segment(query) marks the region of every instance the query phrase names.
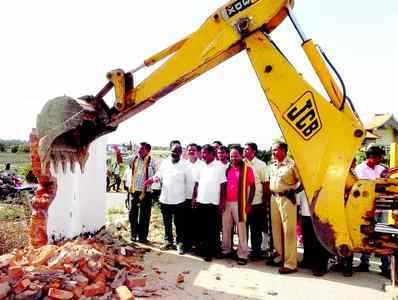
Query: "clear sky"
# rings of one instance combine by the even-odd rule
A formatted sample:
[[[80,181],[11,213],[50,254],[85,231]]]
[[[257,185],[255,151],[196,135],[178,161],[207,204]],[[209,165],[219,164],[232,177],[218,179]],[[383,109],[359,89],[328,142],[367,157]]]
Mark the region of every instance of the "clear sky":
[[[173,43],[193,31],[217,8],[227,2],[220,0],[171,0],[167,1],[77,0],[15,0],[0,2],[0,93],[2,105],[0,123],[0,138],[12,138],[27,139],[37,114],[48,99],[64,94],[76,97],[87,94],[95,94],[106,82],[105,75],[107,71],[117,68],[128,70],[140,64],[143,59]],[[109,135],[108,142],[147,141],[153,144],[166,145],[170,139],[180,138],[183,143],[195,142],[204,143],[219,139],[225,143],[255,141],[263,146],[279,135],[278,128],[246,55],[242,53],[227,62],[169,95],[147,110],[122,124],[116,132]],[[324,48],[343,77],[351,97],[364,121],[373,113],[398,113],[396,92],[398,63],[398,0],[350,0],[321,1],[317,0],[297,0],[294,11],[305,32]],[[285,23],[271,36],[303,75],[318,88],[318,83],[300,47],[300,42],[289,21]]]

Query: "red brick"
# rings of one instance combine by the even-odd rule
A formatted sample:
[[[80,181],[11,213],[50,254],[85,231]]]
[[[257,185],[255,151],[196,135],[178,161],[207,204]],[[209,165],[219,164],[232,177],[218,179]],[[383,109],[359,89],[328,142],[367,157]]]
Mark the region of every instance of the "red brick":
[[[84,296],[89,297],[91,297],[99,295],[103,295],[105,292],[105,286],[106,285],[102,284],[94,283],[96,284],[92,284],[84,288]]]
[[[106,273],[104,271],[100,271],[102,272],[98,273],[95,279],[95,283],[104,283],[105,285],[106,281]]]
[[[21,278],[22,278],[23,274],[23,270],[21,266],[10,266],[8,270],[8,276],[13,280],[17,280]]]
[[[66,290],[71,291],[78,286],[78,282],[77,281],[65,280],[63,282],[63,288]]]
[[[83,275],[81,274],[76,274],[72,276],[73,280],[77,281],[79,285],[79,286],[84,287],[86,287],[88,285],[89,279]]]
[[[32,290],[28,289],[23,292],[15,296],[15,300],[26,300],[39,299],[43,298],[42,295],[42,291],[40,290]]]
[[[104,273],[105,273],[107,279],[111,279],[113,280],[115,276],[115,273],[111,271],[106,268],[105,268],[101,271]]]
[[[184,281],[184,276],[182,274],[178,274],[176,280],[176,282],[177,284],[185,282]]]
[[[54,288],[50,288],[48,292],[48,296],[57,299],[71,299],[75,296],[74,295],[72,292],[64,290],[62,290]]]
[[[50,281],[50,283],[46,286],[49,288],[53,288],[57,289],[61,287],[61,284],[59,280],[52,280],[54,281]]]
[[[80,298],[83,293],[83,288],[81,287],[77,287],[72,290],[72,291],[75,296],[75,298],[80,299]]]
[[[29,279],[24,279],[20,281],[19,281],[16,286],[15,285],[14,291],[16,294],[20,294],[21,293],[28,288],[31,282]]]
[[[140,277],[133,277],[129,276],[128,278],[127,276],[126,285],[131,289],[132,289],[136,287],[145,287],[146,283],[146,278]]]
[[[87,266],[86,266],[81,269],[81,270],[90,280],[94,281],[99,272],[99,270],[93,270]]]
[[[70,274],[75,272],[73,271],[76,271],[76,267],[75,269],[72,264],[64,264],[63,267],[65,272]]]

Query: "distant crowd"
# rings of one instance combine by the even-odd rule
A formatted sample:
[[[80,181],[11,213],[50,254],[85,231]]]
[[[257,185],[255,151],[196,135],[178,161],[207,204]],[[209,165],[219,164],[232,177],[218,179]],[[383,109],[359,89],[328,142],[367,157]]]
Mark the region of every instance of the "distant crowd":
[[[219,141],[201,146],[194,143],[188,145],[184,152],[180,142],[175,140],[170,142],[170,155],[158,165],[151,155],[151,145],[145,142],[140,143],[136,154],[126,160],[129,167],[125,172],[124,177],[120,178],[120,165],[116,162],[112,167],[112,174],[116,175],[115,189],[119,190],[122,182],[128,189],[127,204],[131,229],[131,240],[146,244],[151,242],[147,240],[153,201],[158,197],[164,225],[164,244],[162,250],[177,250],[179,254],[191,253],[201,256],[206,261],[225,258],[235,259],[239,265],[244,265],[251,261],[265,260],[267,265],[277,267],[280,274],[297,273],[298,267],[310,269],[315,276],[321,276],[330,270],[341,271],[344,276],[352,276],[353,270],[364,272],[369,271],[369,255],[362,254],[360,264],[353,269],[353,257],[341,259],[332,256],[320,243],[314,231],[310,209],[294,162],[288,155],[288,145],[283,142],[276,142],[272,148],[272,163],[268,165],[256,156],[258,148],[256,143],[248,142],[244,146],[236,145],[226,147]],[[386,168],[380,164],[385,154],[381,148],[372,145],[366,152],[367,159],[357,166],[353,163],[351,171],[360,179],[378,179]],[[382,257],[381,274],[388,278],[390,274],[390,262],[388,257]],[[297,245],[302,245],[304,251],[302,260],[298,262]],[[175,227],[176,237],[173,236],[173,223]],[[330,261],[335,262],[329,269]]]

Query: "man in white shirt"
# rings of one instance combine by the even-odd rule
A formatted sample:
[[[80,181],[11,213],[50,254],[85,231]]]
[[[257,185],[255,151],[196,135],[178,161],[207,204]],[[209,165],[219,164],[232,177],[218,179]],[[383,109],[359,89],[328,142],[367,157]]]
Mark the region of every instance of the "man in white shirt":
[[[229,159],[229,151],[227,147],[223,145],[217,149],[217,156],[218,160],[224,168],[226,172],[227,167],[228,169]]]
[[[154,182],[162,182],[161,192],[159,200],[163,217],[165,236],[165,244],[162,248],[162,250],[168,250],[175,249],[172,228],[173,220],[176,230],[176,240],[178,252],[184,255],[184,203],[186,199],[186,186],[191,177],[191,173],[185,161],[181,160],[182,148],[180,144],[174,143],[171,148],[171,156],[163,161],[159,169],[153,177],[145,181],[145,185],[150,185]]]
[[[195,181],[198,172],[203,163],[199,158],[198,145],[194,143],[192,143],[187,146],[187,158],[186,162],[188,168],[191,173],[191,176],[187,183],[186,188],[186,195],[184,219],[185,219],[184,226],[184,251],[186,252],[191,250],[192,246],[197,246],[198,242],[197,235],[198,231],[196,211],[192,206],[192,200],[193,190],[195,185]]]
[[[355,175],[360,179],[368,179],[373,180],[382,177],[382,173],[386,171],[386,167],[382,166],[381,163],[386,152],[381,148],[374,145],[370,145],[366,151],[366,155],[367,159],[360,164],[355,167]],[[361,257],[361,262],[359,266],[355,268],[356,271],[365,272],[369,272],[369,262],[370,254],[363,253]],[[388,256],[382,256],[381,261],[382,263],[380,267],[382,275],[386,277],[390,277],[390,260]],[[386,222],[387,216],[382,212],[378,213],[376,210],[376,222]]]
[[[216,151],[216,155],[217,159],[216,162],[218,162],[222,168],[225,174],[227,170],[229,165],[229,148],[223,145],[217,145],[217,141],[213,143],[213,147],[215,147]],[[222,213],[220,212],[218,216],[217,226],[221,234],[222,232]],[[221,242],[220,235],[217,235],[217,246],[221,251]],[[231,234],[231,248],[233,248],[233,239],[235,230],[232,227]]]
[[[215,150],[216,154],[215,159],[218,160],[219,160],[219,158],[217,154],[218,150],[221,146],[223,146],[222,142],[218,140],[215,140],[211,145]]]
[[[198,223],[200,222],[199,240],[201,240],[200,251],[205,261],[211,261],[213,257],[217,255],[217,234],[219,237],[219,230],[217,224],[218,212],[220,201],[225,195],[225,190],[226,178],[224,169],[221,166],[219,162],[215,161],[216,152],[214,147],[208,144],[203,146],[202,151],[202,156],[204,163],[197,174],[192,201],[193,205],[197,209]]]
[[[261,248],[263,240],[263,232],[267,232],[266,224],[268,224],[265,204],[270,201],[269,178],[267,171],[267,167],[266,163],[257,158],[256,155],[258,148],[256,143],[246,143],[244,150],[244,160],[254,171],[256,189],[255,190],[255,195],[252,204],[252,209],[251,213],[248,217],[248,223],[250,231],[251,250],[250,257],[253,260],[259,260],[264,258]]]

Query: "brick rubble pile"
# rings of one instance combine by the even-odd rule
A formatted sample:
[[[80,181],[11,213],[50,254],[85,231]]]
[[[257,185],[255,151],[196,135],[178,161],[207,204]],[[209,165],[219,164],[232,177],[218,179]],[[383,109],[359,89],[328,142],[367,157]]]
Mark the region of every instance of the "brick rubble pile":
[[[146,286],[146,276],[143,272],[144,268],[141,262],[145,250],[134,248],[130,246],[120,246],[120,243],[108,243],[109,236],[105,230],[94,237],[63,242],[59,245],[47,245],[37,248],[30,247],[22,249],[0,256],[0,299],[103,299],[119,299],[126,300],[140,297],[159,296],[157,290]]]

